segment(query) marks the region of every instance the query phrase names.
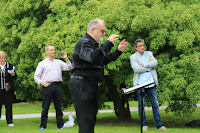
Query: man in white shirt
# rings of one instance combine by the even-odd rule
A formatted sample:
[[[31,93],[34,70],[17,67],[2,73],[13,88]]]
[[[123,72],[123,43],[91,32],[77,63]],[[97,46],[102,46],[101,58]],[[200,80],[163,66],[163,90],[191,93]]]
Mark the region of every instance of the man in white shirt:
[[[68,59],[66,52],[63,52],[64,54],[61,58],[65,59],[66,63],[58,59],[55,59],[55,47],[51,44],[50,44],[45,47],[45,51],[47,55],[46,59],[40,62],[39,62],[34,75],[34,79],[37,84],[43,86],[42,93],[42,97],[43,101],[42,106],[41,121],[40,130],[44,130],[46,127],[48,115],[49,105],[50,107],[51,100],[53,97],[56,112],[57,126],[60,129],[64,129],[65,127],[63,126],[64,124],[62,116],[63,116],[62,109],[62,90],[61,86],[62,78],[62,71],[67,71],[71,70],[71,63]]]

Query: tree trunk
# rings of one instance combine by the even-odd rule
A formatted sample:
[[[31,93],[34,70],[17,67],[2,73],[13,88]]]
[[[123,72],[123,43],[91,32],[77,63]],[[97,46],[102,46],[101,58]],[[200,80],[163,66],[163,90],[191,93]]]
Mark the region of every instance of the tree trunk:
[[[115,113],[116,115],[119,119],[120,120],[124,121],[132,119],[131,118],[130,109],[129,110],[129,105],[128,101],[129,95],[120,95],[117,90],[118,87],[119,89],[119,86],[117,86],[113,85],[113,83],[112,79],[111,79],[107,76],[105,76],[105,81],[107,88],[108,86],[109,93],[112,99],[113,100]]]

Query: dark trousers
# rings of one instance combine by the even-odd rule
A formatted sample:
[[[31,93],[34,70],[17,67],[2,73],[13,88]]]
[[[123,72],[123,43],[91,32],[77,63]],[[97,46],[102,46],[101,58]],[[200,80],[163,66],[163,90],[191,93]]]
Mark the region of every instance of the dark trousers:
[[[1,113],[2,105],[5,104],[6,112],[6,116],[7,124],[9,124],[13,123],[12,119],[13,121],[12,106],[13,101],[14,93],[13,91],[0,90],[0,116],[1,118]]]
[[[61,128],[63,125],[64,124],[62,116],[63,116],[62,109],[62,88],[60,83],[57,84],[52,84],[47,87],[43,87],[42,94],[43,103],[42,104],[41,123],[40,127],[44,127],[46,128],[47,121],[48,117],[48,112],[52,97],[53,99],[56,112],[57,126],[59,128]]]
[[[98,108],[97,100],[98,94],[98,82],[91,81],[86,79],[75,78],[71,77],[70,79],[69,88],[72,99],[74,103],[76,112],[76,116],[79,127],[79,133],[94,133],[94,129],[96,120],[96,116]]]

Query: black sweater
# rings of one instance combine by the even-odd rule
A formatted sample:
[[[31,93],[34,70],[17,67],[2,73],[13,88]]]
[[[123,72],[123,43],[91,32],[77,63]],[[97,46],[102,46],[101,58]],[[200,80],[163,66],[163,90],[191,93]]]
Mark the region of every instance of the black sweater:
[[[90,35],[86,33],[77,43],[74,49],[72,60],[72,68],[71,75],[79,75],[84,77],[87,79],[93,80],[99,82],[101,82],[103,78],[104,72],[104,65],[108,64],[108,63],[117,59],[122,53],[122,52],[117,49],[113,52],[110,52],[111,48],[114,46],[113,43],[108,40],[103,44],[99,46],[99,45]]]

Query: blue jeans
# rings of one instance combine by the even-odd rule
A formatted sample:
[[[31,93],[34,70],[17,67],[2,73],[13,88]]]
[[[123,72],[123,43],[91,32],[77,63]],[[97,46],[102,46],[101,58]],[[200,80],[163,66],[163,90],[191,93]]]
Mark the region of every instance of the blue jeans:
[[[156,87],[152,87],[150,88],[146,88],[141,90],[146,94],[147,94],[148,97],[150,101],[152,106],[153,114],[155,122],[157,129],[158,129],[164,124],[161,121],[160,117],[159,108],[159,103],[157,98],[157,94]],[[140,90],[137,90],[136,93],[137,97],[139,104],[138,102],[138,107],[140,119],[141,121],[141,101]],[[145,112],[144,110],[143,117],[143,126],[146,126],[146,121]],[[145,96],[143,100],[144,102],[144,104],[143,104],[145,108]]]

